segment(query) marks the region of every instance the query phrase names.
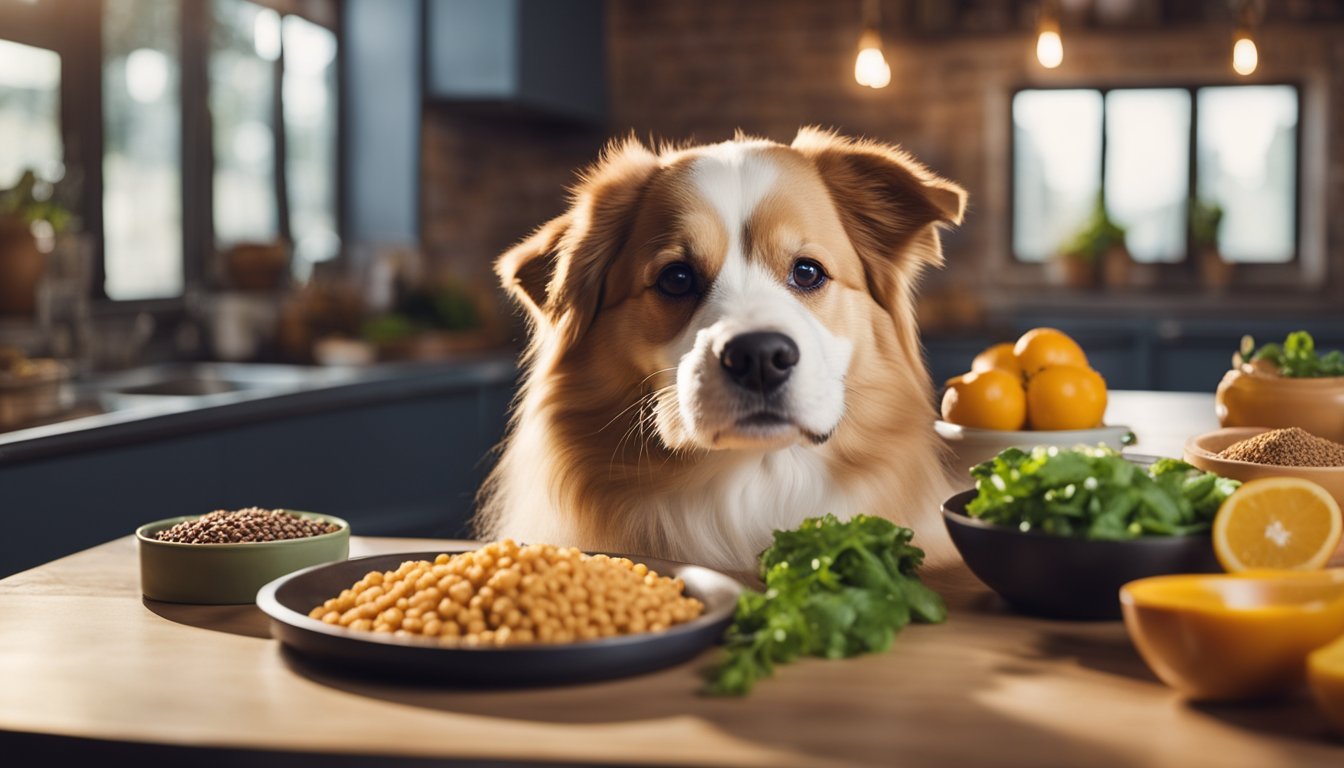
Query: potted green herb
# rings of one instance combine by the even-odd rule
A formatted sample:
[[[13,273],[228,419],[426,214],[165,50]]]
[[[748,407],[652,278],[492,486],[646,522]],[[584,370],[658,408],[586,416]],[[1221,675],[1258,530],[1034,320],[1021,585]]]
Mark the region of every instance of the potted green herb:
[[[378,349],[379,357],[386,359],[444,359],[490,347],[497,342],[493,319],[483,308],[482,293],[455,279],[442,279],[427,286],[401,290],[391,311],[369,318],[361,327],[361,337]]]
[[[1190,206],[1190,229],[1200,272],[1204,284],[1214,290],[1225,290],[1232,282],[1234,265],[1222,257],[1219,245],[1220,229],[1224,214],[1224,210],[1218,202],[1193,199]]]
[[[73,218],[71,212],[52,198],[53,185],[40,181],[30,169],[23,173],[13,188],[0,191],[0,315],[32,315],[36,307],[36,288],[45,268],[45,251],[50,249],[50,241],[69,226]],[[45,243],[40,243],[34,232],[42,232]]]
[[[1064,284],[1073,288],[1090,288],[1095,284],[1098,270],[1102,272],[1108,285],[1122,285],[1127,283],[1131,261],[1125,243],[1126,230],[1111,219],[1100,195],[1092,212],[1078,232],[1065,243],[1053,261]]]

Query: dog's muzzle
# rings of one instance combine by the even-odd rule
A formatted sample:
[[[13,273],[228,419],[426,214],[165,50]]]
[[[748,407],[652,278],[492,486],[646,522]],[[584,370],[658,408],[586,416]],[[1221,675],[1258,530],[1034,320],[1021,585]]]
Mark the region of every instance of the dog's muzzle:
[[[720,362],[729,379],[741,389],[764,396],[771,394],[784,384],[799,361],[799,348],[792,338],[782,333],[770,331],[745,333],[735,336],[726,342],[720,356]]]

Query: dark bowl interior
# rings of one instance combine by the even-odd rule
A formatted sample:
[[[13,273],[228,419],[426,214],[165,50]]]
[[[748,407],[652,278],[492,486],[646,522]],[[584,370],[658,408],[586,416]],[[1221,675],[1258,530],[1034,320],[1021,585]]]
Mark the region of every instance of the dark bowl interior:
[[[1020,612],[1052,618],[1100,620],[1120,619],[1121,613],[1118,595],[1121,585],[1140,578],[1173,573],[1221,573],[1209,535],[1164,537],[1154,536],[1125,541],[1092,540],[1021,531],[972,518],[964,511],[977,492],[973,490],[955,494],[943,504],[943,517],[951,538],[968,566],[977,577]]]
[[[271,619],[272,634],[289,648],[335,671],[474,687],[513,687],[588,682],[648,672],[691,659],[720,640],[733,615],[742,586],[728,575],[703,567],[639,556],[627,556],[664,576],[682,578],[687,594],[704,602],[705,610],[699,618],[662,631],[565,644],[512,646],[500,648],[442,647],[429,638],[398,638],[391,635],[352,631],[307,617],[309,609],[342,591],[371,571],[396,569],[405,560],[432,560],[439,552],[458,553],[464,548],[363,557],[314,567],[274,580],[257,594],[257,604]]]

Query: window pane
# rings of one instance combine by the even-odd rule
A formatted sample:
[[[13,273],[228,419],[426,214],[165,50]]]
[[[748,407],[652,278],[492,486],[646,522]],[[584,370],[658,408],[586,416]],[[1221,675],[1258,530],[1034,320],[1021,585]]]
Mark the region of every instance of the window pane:
[[[336,223],[337,210],[336,183],[337,151],[336,36],[332,31],[296,16],[285,16],[283,23],[284,73],[282,91],[286,145],[286,171],[290,224],[297,269],[304,269],[313,262],[323,261],[336,256],[340,246]]]
[[[0,143],[0,189],[11,188],[25,170],[32,170],[39,178],[56,182],[63,174],[59,106],[59,93],[61,77],[60,57],[52,51],[0,40],[0,136],[5,137]]]
[[[241,0],[214,0],[215,21],[210,62],[210,103],[214,141],[213,220],[217,244],[225,246],[242,242],[274,242],[279,236],[275,180],[274,126],[275,63],[280,53],[280,18],[276,12]]]
[[[1241,86],[1199,89],[1197,96],[1198,133],[1197,137],[1198,193],[1202,200],[1221,205],[1224,210],[1219,242],[1223,257],[1236,262],[1284,262],[1292,260],[1295,249],[1295,192],[1296,188],[1298,100],[1296,89],[1290,86]]]
[[[1018,258],[1028,261],[1043,261],[1053,255],[1061,244],[1081,227],[1092,210],[1100,190],[1102,97],[1096,90],[1052,90],[1048,91],[1021,91],[1015,95],[1013,103],[1014,141],[1014,197],[1013,248]]]
[[[180,157],[179,4],[173,0],[120,0],[105,4],[103,88],[105,145],[103,162],[104,186],[103,190],[106,291],[109,298],[126,300],[177,296],[183,291],[183,264]]]
[[[1126,246],[1135,260],[1141,262],[1174,262],[1185,258],[1189,180],[1189,142],[1191,99],[1188,91],[1182,89],[1126,90],[1110,91],[1106,97],[1106,203],[1108,212],[1117,223],[1126,228]]]

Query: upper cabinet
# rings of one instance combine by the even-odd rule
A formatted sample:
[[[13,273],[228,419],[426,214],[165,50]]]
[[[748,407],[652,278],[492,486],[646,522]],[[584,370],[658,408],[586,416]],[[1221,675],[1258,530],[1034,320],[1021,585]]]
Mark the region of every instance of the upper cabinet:
[[[527,113],[595,123],[605,119],[606,86],[603,0],[426,0],[425,87],[428,98],[481,105],[499,105]]]

